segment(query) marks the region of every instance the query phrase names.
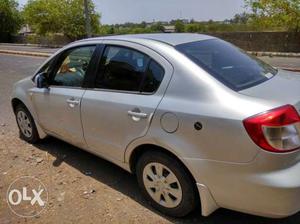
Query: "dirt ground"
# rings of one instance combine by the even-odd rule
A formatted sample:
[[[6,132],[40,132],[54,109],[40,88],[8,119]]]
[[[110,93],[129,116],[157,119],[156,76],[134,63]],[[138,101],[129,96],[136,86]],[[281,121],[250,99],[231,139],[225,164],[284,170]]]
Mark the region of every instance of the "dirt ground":
[[[139,192],[135,177],[115,165],[59,140],[53,138],[49,138],[36,145],[31,145],[19,139],[18,132],[13,113],[10,104],[10,95],[13,83],[32,73],[45,59],[20,56],[0,55],[0,224],[13,223],[137,223],[192,223],[211,224],[216,223],[229,224],[247,223],[251,224],[270,223],[300,223],[300,213],[287,219],[279,220],[266,219],[231,211],[224,209],[220,209],[209,217],[205,218],[200,216],[200,211],[196,211],[187,217],[180,219],[175,219],[162,215],[151,208],[144,200]],[[45,184],[49,197],[47,207],[39,216],[32,218],[20,218],[11,211],[6,201],[6,193],[9,186],[15,179],[22,176],[35,176]]]

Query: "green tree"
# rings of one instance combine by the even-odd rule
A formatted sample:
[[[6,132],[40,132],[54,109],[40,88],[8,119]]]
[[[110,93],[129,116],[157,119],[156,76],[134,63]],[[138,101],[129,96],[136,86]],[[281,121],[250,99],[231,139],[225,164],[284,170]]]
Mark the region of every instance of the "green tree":
[[[4,37],[8,37],[12,34],[16,33],[21,28],[22,22],[22,18],[20,13],[18,10],[18,5],[16,1],[14,0],[0,0],[0,35],[1,39]]]
[[[147,27],[147,23],[144,21],[142,21],[140,25],[141,28],[146,28]]]
[[[72,39],[76,39],[85,37],[86,35],[85,24],[84,7],[83,0],[64,0],[67,4],[66,10],[64,13],[63,17],[64,21],[63,26],[63,33],[67,36]],[[95,34],[99,32],[100,26],[100,14],[99,14],[95,11],[95,7],[92,1],[90,0],[89,3],[89,11],[91,22],[91,31]]]
[[[251,8],[253,14],[252,19],[252,23],[254,23],[258,26],[265,28],[272,27],[282,27],[288,30],[299,32],[300,30],[300,0],[245,0],[247,7]]]
[[[175,23],[175,31],[180,33],[183,32],[184,32],[185,28],[184,24],[181,20],[177,20]]]
[[[108,30],[107,34],[111,35],[115,33],[115,31],[114,27],[109,27]]]
[[[63,13],[60,11],[64,11],[66,6],[64,1],[56,0],[51,1],[43,0],[29,0],[25,6],[23,12],[25,22],[29,25],[34,32],[41,35],[44,35],[48,33],[55,33],[62,32],[62,23],[63,23],[62,19]]]
[[[29,0],[24,9],[24,16],[25,22],[29,24],[33,31],[41,35],[45,35],[51,33],[62,33],[68,37],[73,40],[86,36],[85,24],[84,9],[84,4],[83,0]],[[92,33],[98,33],[100,26],[100,15],[95,11],[95,7],[92,1],[89,1],[89,11],[91,19],[91,23]]]
[[[150,28],[152,32],[163,32],[164,30],[164,28],[162,24],[160,23],[162,22],[157,22],[153,24],[152,24]]]
[[[237,14],[235,14],[233,19],[229,20],[230,23],[237,24],[247,24],[250,18],[251,18],[251,14],[244,12],[243,13]]]
[[[192,23],[188,24],[187,24],[185,28],[185,31],[191,33],[195,33],[199,31],[199,27],[198,24]]]

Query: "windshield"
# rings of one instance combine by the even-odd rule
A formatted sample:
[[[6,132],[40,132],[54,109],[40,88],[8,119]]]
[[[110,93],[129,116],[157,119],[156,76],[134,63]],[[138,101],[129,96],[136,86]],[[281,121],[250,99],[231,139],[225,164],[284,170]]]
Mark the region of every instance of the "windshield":
[[[193,42],[177,45],[175,48],[192,60],[199,66],[207,71],[217,79],[230,88],[236,91],[239,91],[254,86],[271,78],[277,73],[277,70],[260,60],[247,54],[247,53],[227,42],[217,39],[213,39],[209,40]]]

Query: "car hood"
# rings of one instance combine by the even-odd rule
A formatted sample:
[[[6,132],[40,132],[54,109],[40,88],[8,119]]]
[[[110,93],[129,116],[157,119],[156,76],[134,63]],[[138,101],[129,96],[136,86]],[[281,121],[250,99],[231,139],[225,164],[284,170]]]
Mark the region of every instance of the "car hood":
[[[300,73],[296,73],[282,70],[279,70],[275,76],[269,80],[256,86],[240,91],[239,93],[252,97],[266,100],[271,101],[277,104],[287,104],[298,105],[300,98]]]

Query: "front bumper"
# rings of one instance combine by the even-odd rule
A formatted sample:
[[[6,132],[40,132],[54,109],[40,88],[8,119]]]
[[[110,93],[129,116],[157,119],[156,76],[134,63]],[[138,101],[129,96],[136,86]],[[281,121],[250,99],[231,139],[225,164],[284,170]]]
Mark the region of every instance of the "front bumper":
[[[208,201],[206,200],[200,202],[205,203],[211,203],[208,205],[202,205],[202,208],[214,208],[221,207],[247,213],[266,217],[279,218],[290,216],[300,211],[300,156],[299,152],[287,154],[277,154],[265,152],[260,152],[253,162],[245,164],[243,163],[230,163],[186,158],[185,161],[191,169],[197,183],[205,186],[213,199]],[[200,192],[200,198],[204,194]],[[211,212],[205,211],[206,215]],[[214,202],[216,206],[212,206]]]

